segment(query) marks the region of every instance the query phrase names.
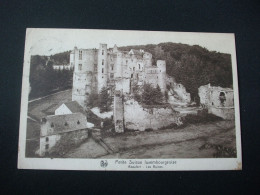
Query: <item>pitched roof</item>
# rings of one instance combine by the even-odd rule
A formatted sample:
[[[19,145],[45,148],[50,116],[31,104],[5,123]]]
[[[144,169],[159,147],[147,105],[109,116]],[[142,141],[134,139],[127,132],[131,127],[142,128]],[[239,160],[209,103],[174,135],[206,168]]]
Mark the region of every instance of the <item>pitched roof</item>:
[[[72,113],[74,114],[58,115],[50,115],[42,119],[42,124],[49,122],[49,123],[53,130],[53,132],[49,132],[47,133],[48,135],[71,131],[76,130],[83,129],[87,128],[87,121],[86,116],[85,116],[81,113]]]
[[[134,55],[138,55],[142,56],[143,54],[144,53],[138,50],[132,49],[131,49],[130,53],[132,51]]]
[[[79,113],[77,112],[84,114],[85,114],[84,110],[83,109],[78,103],[77,101],[72,101],[64,103],[69,109],[72,113]]]

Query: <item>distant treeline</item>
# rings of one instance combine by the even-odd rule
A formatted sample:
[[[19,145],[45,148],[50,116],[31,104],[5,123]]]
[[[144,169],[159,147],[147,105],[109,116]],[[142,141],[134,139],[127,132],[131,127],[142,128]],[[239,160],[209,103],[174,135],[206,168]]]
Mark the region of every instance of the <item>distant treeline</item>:
[[[156,60],[166,60],[166,64],[167,66],[166,70],[167,74],[175,78],[176,82],[181,83],[186,87],[187,91],[191,94],[191,98],[196,101],[199,101],[198,96],[198,89],[201,85],[205,85],[209,83],[215,86],[228,87],[232,88],[232,74],[231,55],[217,52],[213,51],[208,51],[207,49],[197,45],[192,46],[184,44],[176,43],[172,43],[161,43],[157,45],[153,44],[133,46],[121,47],[119,49],[124,51],[128,51],[132,49],[142,49],[149,52],[153,55],[153,64],[156,65]]]
[[[65,52],[64,52],[56,54],[50,56],[50,62],[51,60],[54,64],[59,65],[64,65],[69,64],[70,60],[70,52],[72,51],[67,51]]]
[[[73,87],[72,86],[73,70],[53,70],[53,69],[52,65],[56,62],[51,60],[51,58],[44,56],[34,55],[36,56],[31,56],[30,73],[30,86],[31,88],[29,96],[30,99],[46,95],[54,92],[59,91]],[[63,60],[58,57],[57,56],[63,56],[63,54],[61,55],[57,54],[55,55],[57,59],[63,61]],[[65,58],[64,61],[66,60]]]

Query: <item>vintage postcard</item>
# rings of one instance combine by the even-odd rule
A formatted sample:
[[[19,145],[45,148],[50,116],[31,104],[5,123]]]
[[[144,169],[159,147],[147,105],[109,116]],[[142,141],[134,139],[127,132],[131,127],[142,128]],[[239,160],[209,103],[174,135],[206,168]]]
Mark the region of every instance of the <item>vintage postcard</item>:
[[[97,170],[156,171],[193,170],[242,170],[241,143],[238,86],[235,41],[234,34],[218,33],[202,33],[147,31],[101,30],[67,29],[44,29],[30,28],[26,30],[20,123],[18,165],[19,169]]]

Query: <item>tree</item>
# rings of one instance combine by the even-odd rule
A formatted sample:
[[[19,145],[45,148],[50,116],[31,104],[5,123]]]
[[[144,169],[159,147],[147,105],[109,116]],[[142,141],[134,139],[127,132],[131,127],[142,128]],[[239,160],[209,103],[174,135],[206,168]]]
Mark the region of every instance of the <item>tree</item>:
[[[89,96],[88,106],[91,108],[99,106],[99,94],[95,93],[91,93]]]
[[[140,87],[136,84],[134,84],[132,88],[133,92],[134,98],[136,101],[141,102],[142,98],[141,95],[141,91]]]
[[[159,85],[157,85],[156,89],[153,89],[154,97],[154,103],[161,104],[163,101],[163,93],[162,95],[161,89]]]
[[[143,87],[142,102],[148,105],[154,105],[161,104],[163,101],[163,95],[159,86],[157,84],[157,87],[155,88],[150,84],[149,83],[145,83]]]
[[[108,92],[108,88],[104,87],[101,90],[101,91],[99,95],[99,102],[100,112],[105,112],[109,111],[110,106],[111,104],[111,100],[110,96]]]
[[[153,94],[154,96],[153,91],[153,86],[152,88],[151,84],[147,83],[145,83],[143,87],[142,102],[148,105],[152,105],[153,103],[153,97],[154,99]]]

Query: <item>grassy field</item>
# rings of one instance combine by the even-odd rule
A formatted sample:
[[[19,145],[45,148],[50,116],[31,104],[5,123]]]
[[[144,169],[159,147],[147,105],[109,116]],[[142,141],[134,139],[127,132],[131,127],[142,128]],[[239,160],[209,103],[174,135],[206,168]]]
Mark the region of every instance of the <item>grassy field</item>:
[[[30,102],[28,106],[28,115],[37,120],[40,121],[41,118],[47,115],[51,115],[55,113],[53,112],[63,103],[69,101],[71,101],[72,97],[72,93],[71,89],[69,90],[68,90],[56,93],[35,101]]]

